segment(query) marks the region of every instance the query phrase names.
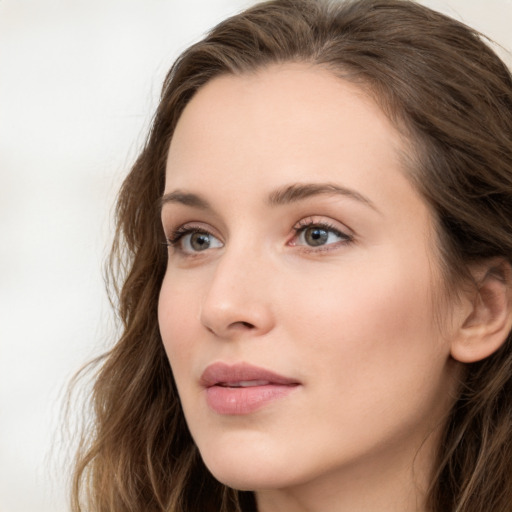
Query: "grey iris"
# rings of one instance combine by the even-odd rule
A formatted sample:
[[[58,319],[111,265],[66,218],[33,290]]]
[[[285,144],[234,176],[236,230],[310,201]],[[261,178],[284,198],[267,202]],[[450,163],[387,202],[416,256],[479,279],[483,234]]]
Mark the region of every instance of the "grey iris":
[[[317,246],[322,245],[326,243],[328,239],[328,232],[324,229],[317,227],[312,227],[306,229],[304,233],[304,237],[307,244],[311,246]]]
[[[210,244],[210,237],[207,233],[196,232],[191,235],[190,240],[190,244],[192,248],[196,251],[201,251],[209,248]]]

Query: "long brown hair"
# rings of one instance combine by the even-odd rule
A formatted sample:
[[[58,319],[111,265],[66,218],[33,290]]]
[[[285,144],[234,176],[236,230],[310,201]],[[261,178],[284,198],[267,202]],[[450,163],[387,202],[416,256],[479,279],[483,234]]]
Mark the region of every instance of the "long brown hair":
[[[158,331],[157,303],[167,257],[160,225],[158,204],[164,188],[165,162],[172,133],[184,108],[198,89],[217,75],[247,73],[277,62],[306,62],[322,66],[368,90],[410,142],[410,178],[432,208],[438,224],[438,246],[447,282],[454,284],[464,277],[468,264],[496,256],[512,261],[512,79],[508,69],[475,31],[458,22],[408,0],[360,0],[336,3],[307,0],[277,0],[259,4],[217,26],[201,41],[186,50],[169,71],[148,140],[121,189],[117,205],[117,230],[111,258],[111,271],[118,288],[118,311],[122,324],[122,336],[99,363],[92,395],[94,414],[92,424],[84,432],[74,471],[72,502],[74,511],[106,512],[193,511],[255,511],[253,493],[232,490],[217,482],[203,465],[185,423],[174,381]],[[429,509],[438,512],[472,512],[512,510],[512,341],[510,335],[500,350],[483,361],[467,365],[464,383],[448,420],[428,498]]]

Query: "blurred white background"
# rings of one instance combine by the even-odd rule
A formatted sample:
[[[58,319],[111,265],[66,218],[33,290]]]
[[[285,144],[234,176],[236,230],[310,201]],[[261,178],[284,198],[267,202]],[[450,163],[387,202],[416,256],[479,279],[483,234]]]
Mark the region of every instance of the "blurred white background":
[[[177,55],[218,21],[252,3],[245,0],[0,0],[0,512],[54,512],[67,511],[66,476],[61,453],[64,448],[58,434],[62,398],[71,375],[85,362],[101,352],[109,344],[113,329],[101,271],[112,233],[110,217],[117,188],[143,142],[165,73]],[[512,49],[512,0],[424,0],[426,4],[450,14],[483,31],[508,49]],[[510,65],[512,57],[501,50],[501,54]]]

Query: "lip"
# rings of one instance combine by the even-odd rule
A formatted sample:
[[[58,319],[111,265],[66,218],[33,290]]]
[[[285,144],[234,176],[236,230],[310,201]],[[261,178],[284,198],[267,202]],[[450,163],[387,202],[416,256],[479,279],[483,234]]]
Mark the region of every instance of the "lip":
[[[276,373],[266,369],[245,363],[239,363],[232,365],[219,362],[208,366],[201,375],[200,382],[201,386],[205,388],[207,405],[218,414],[227,415],[240,415],[252,413],[273,401],[285,397],[300,385],[299,381]]]

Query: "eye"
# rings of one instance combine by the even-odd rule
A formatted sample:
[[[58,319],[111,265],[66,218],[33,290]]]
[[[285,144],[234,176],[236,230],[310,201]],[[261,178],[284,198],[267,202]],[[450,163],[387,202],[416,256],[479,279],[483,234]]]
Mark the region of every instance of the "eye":
[[[314,223],[310,221],[301,221],[298,226],[294,227],[296,234],[295,240],[293,241],[291,245],[300,246],[307,246],[312,248],[317,247],[328,246],[341,243],[348,243],[352,241],[352,237],[336,228],[325,223]]]
[[[207,231],[203,229],[183,226],[177,229],[167,241],[167,245],[172,247],[186,254],[191,254],[205,251],[209,249],[219,248],[223,246],[223,243],[216,237]]]

